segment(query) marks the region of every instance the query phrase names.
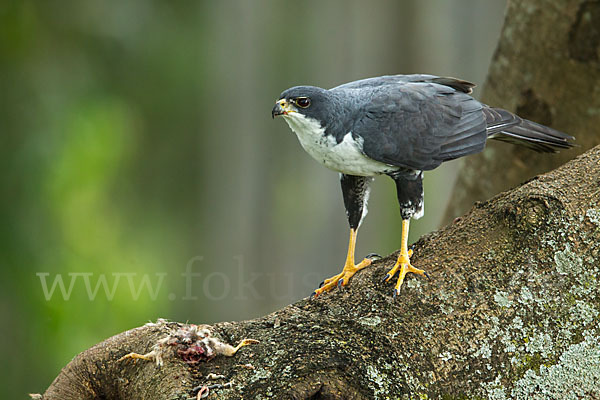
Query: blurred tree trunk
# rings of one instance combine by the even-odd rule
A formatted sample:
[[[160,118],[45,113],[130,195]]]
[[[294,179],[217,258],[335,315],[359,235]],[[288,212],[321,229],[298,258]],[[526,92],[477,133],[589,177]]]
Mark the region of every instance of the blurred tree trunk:
[[[290,398],[305,399],[444,398],[454,396],[472,398],[532,398],[533,394],[548,393],[540,398],[600,398],[600,204],[600,145],[562,167],[478,206],[457,222],[422,238],[416,245],[413,264],[430,271],[431,282],[411,275],[397,301],[392,299],[392,285],[381,282],[381,278],[394,262],[393,255],[356,274],[348,287],[311,299],[302,300],[264,317],[249,321],[216,324],[210,329],[225,342],[236,343],[244,337],[260,340],[231,358],[220,357],[194,365],[185,364],[173,349],[167,352],[162,368],[149,361],[116,361],[128,352],[146,353],[177,324],[155,323],[117,335],[79,355],[61,372],[42,399],[195,399],[194,386],[232,382],[229,388],[213,389],[213,398],[228,399]],[[216,380],[209,379],[209,373],[224,375]]]
[[[431,282],[410,276],[399,299],[392,300],[391,285],[379,281],[395,260],[392,255],[357,274],[347,287],[311,300],[305,299],[259,319],[215,325],[211,329],[224,341],[233,343],[247,337],[261,342],[243,349],[233,358],[220,357],[190,367],[171,351],[161,368],[149,361],[116,361],[129,352],[147,353],[173,324],[151,324],[117,335],[78,355],[59,375],[41,398],[48,399],[195,399],[193,388],[203,384],[233,382],[230,388],[212,389],[212,398],[233,399],[245,398],[342,399],[474,397],[485,398],[600,398],[600,267],[600,146],[562,167],[478,205],[457,222],[422,238],[416,245],[412,263],[431,272]],[[525,117],[576,135],[582,151],[598,141],[596,133],[600,124],[600,3],[596,1],[528,1],[510,3],[502,36],[485,88],[484,102],[505,107]],[[494,145],[479,157],[471,158],[460,177],[449,215],[455,216],[470,205],[573,156],[569,151],[557,157],[540,155],[500,144]],[[209,372],[225,376],[211,381]]]
[[[491,105],[508,109],[523,117],[568,133],[575,136],[580,147],[554,155],[532,153],[526,149],[492,141],[488,142],[488,148],[481,154],[464,159],[464,165],[459,174],[444,220],[448,222],[471,207],[474,202],[487,199],[495,194],[513,187],[536,175],[550,170],[599,143],[600,111],[600,2],[583,0],[529,0],[525,1],[509,1],[504,27],[483,90],[482,101]]]

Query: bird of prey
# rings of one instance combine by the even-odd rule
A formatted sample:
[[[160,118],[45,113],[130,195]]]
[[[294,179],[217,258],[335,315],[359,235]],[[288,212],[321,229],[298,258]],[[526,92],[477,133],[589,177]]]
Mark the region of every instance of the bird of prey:
[[[423,214],[423,171],[432,170],[444,162],[482,151],[488,139],[494,139],[528,147],[539,152],[554,152],[572,147],[573,137],[553,129],[522,118],[505,110],[482,104],[469,95],[475,85],[459,79],[420,74],[373,77],[344,84],[328,90],[312,86],[296,86],[282,92],[272,111],[272,116],[282,116],[307,152],[326,167],[339,172],[344,203],[350,228],[350,241],[345,264],[341,273],[325,280],[312,294],[317,295],[346,284],[357,271],[370,265],[373,260],[368,257],[355,265],[354,252],[358,228],[366,214],[370,183],[374,176],[387,175],[395,181],[402,222],[401,250],[396,262],[385,278],[386,282],[399,273],[393,296],[398,295],[407,272],[426,275],[425,271],[412,266],[409,259],[412,254],[407,245],[410,218],[419,219]]]

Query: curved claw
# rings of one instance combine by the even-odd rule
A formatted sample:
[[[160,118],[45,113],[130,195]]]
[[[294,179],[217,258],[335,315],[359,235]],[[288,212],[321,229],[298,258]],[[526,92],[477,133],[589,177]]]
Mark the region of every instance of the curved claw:
[[[337,283],[337,287],[341,289],[343,285],[344,281],[344,279],[342,278],[340,279],[339,279]]]
[[[319,284],[318,288],[320,288],[324,285],[325,281],[323,281]]]
[[[427,277],[430,281],[431,279],[430,275],[426,272],[425,271],[423,272],[426,277]]]
[[[400,289],[394,289],[393,294],[393,299],[397,299],[396,298],[400,293]]]
[[[386,281],[390,279],[388,278],[392,278],[391,277],[389,273],[387,274],[386,274],[382,280],[382,281]]]
[[[310,296],[311,299],[317,296],[317,295],[316,291],[313,291]]]
[[[382,258],[382,256],[376,253],[369,253],[365,258],[369,259],[373,261],[381,260]]]

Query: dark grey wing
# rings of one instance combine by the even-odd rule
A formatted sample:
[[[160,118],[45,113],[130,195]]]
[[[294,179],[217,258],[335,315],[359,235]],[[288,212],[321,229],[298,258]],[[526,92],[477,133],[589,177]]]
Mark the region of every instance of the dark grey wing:
[[[483,150],[487,138],[486,123],[481,104],[470,96],[449,86],[433,83],[411,83],[390,86],[386,85],[373,91],[370,101],[364,104],[352,130],[353,135],[362,141],[364,154],[371,158],[384,163],[419,170],[429,170],[437,167],[443,162]]]
[[[395,85],[412,82],[415,83],[434,83],[450,87],[456,90],[466,93],[471,93],[476,84],[466,81],[449,77],[441,77],[433,75],[423,74],[414,74],[410,75],[390,75],[364,79],[351,82],[338,86],[330,90],[343,89],[357,89],[372,88],[389,85]]]

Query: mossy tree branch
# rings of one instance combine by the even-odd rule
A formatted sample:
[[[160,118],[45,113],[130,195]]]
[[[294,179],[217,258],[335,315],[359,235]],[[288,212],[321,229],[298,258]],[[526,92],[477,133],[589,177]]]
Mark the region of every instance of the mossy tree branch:
[[[254,338],[261,342],[245,348],[232,358],[220,357],[194,365],[185,364],[173,351],[161,368],[148,361],[116,361],[131,351],[146,353],[167,332],[168,324],[152,324],[117,335],[77,356],[60,374],[42,397],[46,399],[188,399],[194,387],[207,382],[208,373],[222,374],[233,388],[219,389],[217,398],[230,399],[248,398],[341,399],[466,397],[471,398],[528,398],[544,389],[551,394],[535,398],[564,398],[570,394],[580,398],[600,398],[600,145],[560,168],[477,206],[453,224],[421,238],[416,244],[413,264],[431,272],[431,282],[411,275],[399,299],[392,300],[391,287],[380,279],[394,262],[393,254],[358,273],[347,287],[311,300],[305,299],[256,320],[216,324],[211,329],[226,342],[236,343],[243,338]]]

